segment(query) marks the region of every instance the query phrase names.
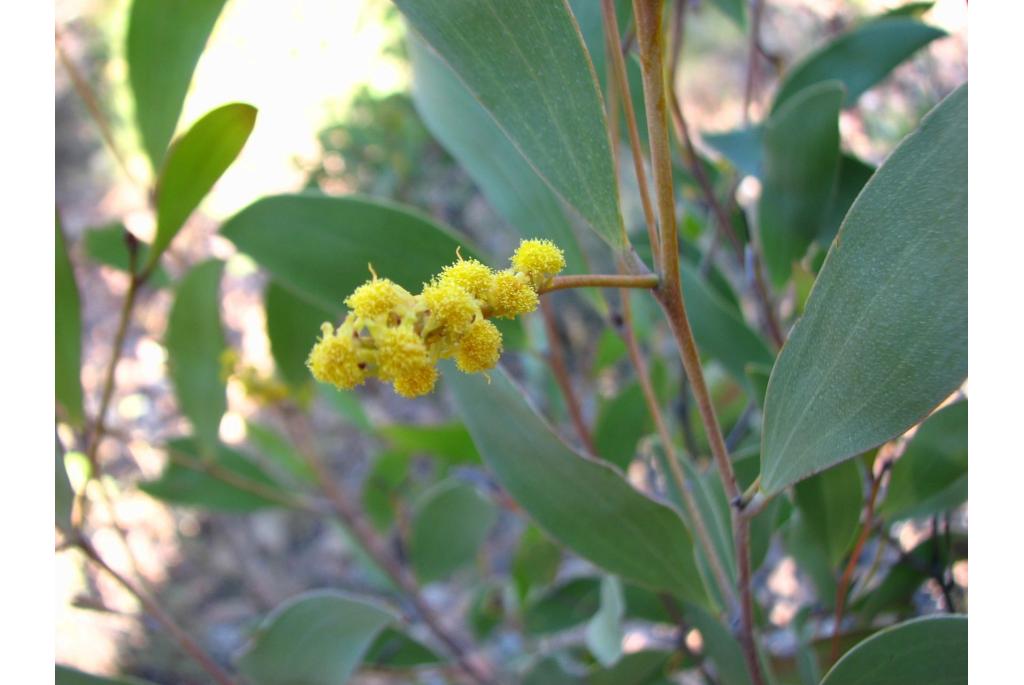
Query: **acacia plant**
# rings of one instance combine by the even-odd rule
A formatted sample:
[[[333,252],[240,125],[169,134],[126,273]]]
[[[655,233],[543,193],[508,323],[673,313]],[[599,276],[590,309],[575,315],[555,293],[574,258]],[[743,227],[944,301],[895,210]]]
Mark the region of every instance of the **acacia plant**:
[[[128,286],[100,395],[82,398],[80,294],[59,218],[56,232],[57,404],[56,520],[61,545],[133,593],[174,643],[220,685],[338,684],[364,669],[393,682],[622,683],[708,682],[726,685],[966,682],[966,597],[950,569],[966,555],[966,532],[949,523],[966,501],[967,251],[967,86],[962,85],[938,103],[876,168],[844,149],[839,115],[922,46],[945,35],[922,19],[931,3],[915,3],[860,21],[785,69],[758,121],[761,0],[714,3],[751,33],[747,82],[726,85],[744,97],[744,127],[694,140],[677,86],[689,3],[654,0],[394,0],[407,25],[415,107],[432,134],[465,170],[520,242],[509,264],[420,210],[365,196],[306,193],[263,197],[225,222],[218,232],[266,272],[265,319],[276,374],[261,376],[225,343],[219,293],[224,263],[211,257],[180,272],[162,258],[199,203],[240,152],[257,121],[255,108],[238,102],[214,109],[172,140],[192,73],[224,0],[136,0],[131,11],[126,51],[140,143],[152,162],[155,238],[148,244],[120,228],[86,233],[88,258],[127,273]],[[98,511],[110,507],[100,452],[126,335],[146,289],[174,292],[164,340],[179,410],[192,429],[165,444],[166,468],[157,480],[128,484],[174,506],[239,513],[275,508],[340,523],[376,593],[372,597],[314,587],[265,616],[231,660],[213,653],[131,571],[114,567],[93,544]],[[334,407],[381,448],[358,492],[337,475],[348,446],[331,442],[312,413]],[[392,393],[403,402],[450,402],[456,417],[444,425],[375,424],[360,407],[361,392]],[[219,441],[227,376],[235,378],[262,407],[245,445],[230,448]],[[779,619],[764,579],[790,560],[806,590],[794,615]],[[70,448],[85,454],[89,477],[71,489],[61,459]],[[743,176],[759,180],[759,198],[739,205],[735,187]],[[515,544],[481,557],[498,521]],[[912,523],[922,533],[916,547],[904,549],[893,530]],[[914,598],[923,584],[943,595],[927,612]],[[423,589],[435,583],[456,598],[441,607]],[[429,455],[433,475],[413,474],[412,455]],[[86,682],[76,670],[58,665],[57,682]],[[586,334],[569,335],[568,313]]]

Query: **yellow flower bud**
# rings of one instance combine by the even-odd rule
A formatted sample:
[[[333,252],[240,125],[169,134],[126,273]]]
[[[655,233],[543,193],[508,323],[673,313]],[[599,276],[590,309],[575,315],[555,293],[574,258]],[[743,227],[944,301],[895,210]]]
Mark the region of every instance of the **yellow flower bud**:
[[[512,257],[511,262],[514,269],[528,276],[535,289],[539,288],[565,267],[564,253],[552,241],[541,239],[522,240]]]
[[[539,303],[538,295],[525,276],[516,273],[510,270],[506,270],[495,274],[488,302],[491,310],[490,315],[502,318],[513,318],[518,315],[534,311]]]
[[[485,298],[491,288],[493,273],[489,267],[474,259],[465,260],[460,258],[457,262],[444,268],[439,279],[441,283],[450,282],[459,285],[471,295],[479,299]]]
[[[450,280],[445,281],[436,281],[424,287],[421,296],[424,303],[429,310],[430,322],[425,330],[443,328],[445,337],[458,336],[467,330],[480,312],[479,306],[467,290]]]
[[[386,314],[394,309],[400,304],[408,300],[411,296],[406,290],[389,279],[381,279],[375,278],[360,286],[345,300],[345,304],[359,317],[374,317]]]
[[[494,324],[484,319],[477,319],[461,339],[455,357],[457,367],[464,372],[469,373],[485,371],[494,367],[497,363],[502,350],[502,335]]]
[[[384,380],[393,380],[417,371],[422,367],[430,365],[430,360],[423,340],[409,325],[397,326],[399,327],[384,328],[376,332],[374,336],[377,352],[378,376]]]
[[[322,336],[312,349],[307,361],[307,366],[318,381],[332,384],[341,389],[350,389],[363,383],[366,378],[365,366],[359,358],[356,342],[346,326],[336,332],[330,323],[324,323],[321,328]]]
[[[428,363],[409,370],[395,378],[394,387],[396,393],[407,398],[413,398],[430,393],[434,388],[438,375],[437,369]]]

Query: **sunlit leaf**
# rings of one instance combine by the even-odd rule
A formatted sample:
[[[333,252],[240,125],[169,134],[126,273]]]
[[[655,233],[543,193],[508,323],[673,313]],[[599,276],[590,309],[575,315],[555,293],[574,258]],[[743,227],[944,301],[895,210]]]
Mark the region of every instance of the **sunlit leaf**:
[[[59,217],[55,220],[55,392],[57,403],[63,407],[67,420],[77,425],[83,421],[83,404],[80,372],[82,328],[80,310],[80,298]]]

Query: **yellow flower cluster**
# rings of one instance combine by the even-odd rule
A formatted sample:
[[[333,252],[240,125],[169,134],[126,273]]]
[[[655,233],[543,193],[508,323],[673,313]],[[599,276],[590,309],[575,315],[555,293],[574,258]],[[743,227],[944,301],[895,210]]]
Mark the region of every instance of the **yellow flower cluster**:
[[[340,389],[351,389],[372,376],[393,384],[395,391],[405,397],[416,397],[432,392],[438,377],[437,360],[454,357],[457,367],[466,373],[487,371],[496,365],[502,350],[502,334],[489,319],[514,317],[537,309],[539,292],[566,265],[562,251],[549,240],[523,240],[511,259],[512,268],[497,273],[477,260],[460,257],[414,295],[389,279],[374,277],[356,289],[344,302],[350,310],[339,327],[324,322],[321,335],[306,363],[317,381],[333,384]]]

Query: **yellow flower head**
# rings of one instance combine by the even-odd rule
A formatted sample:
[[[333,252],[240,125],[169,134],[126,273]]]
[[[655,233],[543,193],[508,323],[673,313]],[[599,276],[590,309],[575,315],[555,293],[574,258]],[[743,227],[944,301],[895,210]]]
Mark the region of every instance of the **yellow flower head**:
[[[345,300],[345,304],[358,316],[371,318],[386,314],[411,297],[406,290],[389,279],[374,278],[360,286]]]
[[[502,350],[502,335],[495,325],[486,319],[477,319],[461,339],[455,357],[457,366],[461,371],[469,373],[485,371],[494,367],[497,363]]]
[[[525,277],[510,270],[506,270],[495,274],[491,291],[488,300],[491,310],[491,315],[502,318],[513,318],[518,315],[530,312],[537,308],[539,301],[537,293]]]
[[[428,309],[431,320],[430,328],[436,328],[443,327],[445,336],[458,336],[466,331],[480,311],[479,306],[467,290],[451,280],[440,280],[424,286],[421,296],[423,301]]]
[[[397,394],[407,398],[413,398],[430,393],[434,388],[438,377],[438,373],[435,367],[427,363],[427,364],[415,367],[396,377],[394,381],[394,388]]]
[[[471,295],[479,299],[485,298],[490,290],[494,275],[489,267],[474,259],[465,260],[460,257],[458,261],[451,265],[444,268],[439,279],[441,283],[450,282],[459,285]]]
[[[324,323],[321,328],[322,336],[312,349],[307,361],[307,366],[318,381],[332,384],[341,389],[350,389],[363,383],[367,377],[365,365],[360,361],[356,343],[346,326],[336,332],[330,323]]]
[[[374,336],[377,352],[377,362],[379,369],[379,376],[385,380],[391,380],[403,377],[418,370],[422,367],[430,365],[430,361],[424,341],[409,325],[380,329]]]
[[[525,274],[529,277],[535,288],[539,288],[565,267],[564,253],[552,241],[541,239],[522,240],[512,257],[511,262],[515,270]]]

